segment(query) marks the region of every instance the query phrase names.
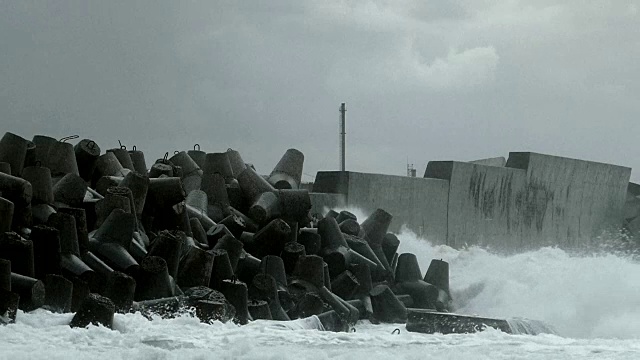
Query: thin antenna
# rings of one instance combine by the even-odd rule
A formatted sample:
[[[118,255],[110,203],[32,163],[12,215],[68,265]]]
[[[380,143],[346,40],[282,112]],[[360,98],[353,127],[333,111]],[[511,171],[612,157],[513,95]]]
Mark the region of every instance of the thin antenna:
[[[340,170],[344,172],[346,169],[346,139],[345,141],[346,129],[345,121],[346,115],[346,108],[345,103],[341,103],[340,109],[339,110],[341,114],[340,121]]]

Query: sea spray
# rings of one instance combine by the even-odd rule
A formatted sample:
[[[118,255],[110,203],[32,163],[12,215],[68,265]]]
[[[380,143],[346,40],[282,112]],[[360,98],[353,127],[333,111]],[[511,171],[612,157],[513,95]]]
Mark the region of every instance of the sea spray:
[[[498,255],[481,248],[473,247],[457,250],[441,245],[433,245],[427,240],[420,238],[405,228],[399,235],[401,242],[398,252],[412,252],[416,254],[422,270],[426,269],[432,258],[442,259],[450,263],[450,285],[456,311],[460,313],[503,318],[524,318],[542,321],[556,329],[560,335],[569,337],[592,338],[640,338],[640,264],[627,255],[599,253],[591,255],[572,255],[558,248],[549,247],[510,256]]]

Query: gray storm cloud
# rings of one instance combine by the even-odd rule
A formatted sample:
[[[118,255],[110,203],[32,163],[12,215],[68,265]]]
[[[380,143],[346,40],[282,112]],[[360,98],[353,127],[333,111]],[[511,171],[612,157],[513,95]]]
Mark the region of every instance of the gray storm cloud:
[[[407,158],[422,172],[428,160],[462,160],[507,155],[509,151],[534,151],[637,167],[638,100],[639,1],[396,1],[192,1],[0,1],[0,117],[3,129],[31,138],[36,133],[61,137],[72,134],[93,138],[104,148],[117,147],[117,140],[145,151],[151,160],[178,149],[188,149],[198,142],[205,151],[222,151],[230,147],[238,149],[263,172],[268,172],[288,147],[295,147],[306,153],[306,174],[338,167],[338,103],[347,102],[347,167],[352,170],[403,175]]]

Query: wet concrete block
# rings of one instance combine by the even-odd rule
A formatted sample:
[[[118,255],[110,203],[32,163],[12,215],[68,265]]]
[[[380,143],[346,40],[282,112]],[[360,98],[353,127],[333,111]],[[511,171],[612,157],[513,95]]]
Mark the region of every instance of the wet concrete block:
[[[11,291],[19,295],[20,297],[20,304],[19,308],[24,311],[31,311],[43,306],[45,302],[45,286],[42,281],[28,276],[12,273],[11,276]]]
[[[121,272],[114,271],[108,279],[106,287],[103,295],[107,297],[114,303],[115,311],[121,313],[125,313],[129,312],[133,305],[134,298],[135,296],[136,282],[134,278]]]
[[[5,259],[11,261],[11,266],[12,272],[31,277],[35,277],[34,256],[33,242],[26,239],[14,232],[8,232],[0,234],[0,256]]]
[[[19,308],[19,303],[20,297],[18,294],[2,288],[0,288],[0,325],[4,324],[8,324],[15,323],[17,312]]]
[[[81,307],[74,316],[70,324],[71,327],[85,327],[90,324],[97,325],[101,325],[111,329],[113,326],[113,321],[115,310],[115,306],[109,298],[93,293],[86,298]]]
[[[52,312],[63,313],[71,312],[73,289],[73,283],[59,275],[47,274],[44,281],[45,287],[45,299],[44,306]]]

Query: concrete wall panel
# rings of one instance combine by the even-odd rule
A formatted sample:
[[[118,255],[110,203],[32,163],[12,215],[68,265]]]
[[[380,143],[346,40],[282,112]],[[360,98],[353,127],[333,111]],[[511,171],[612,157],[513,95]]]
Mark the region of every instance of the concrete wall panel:
[[[447,215],[448,181],[437,179],[428,179],[389,175],[335,171],[337,172],[318,172],[314,186],[314,191],[339,192],[346,196],[348,206],[357,207],[368,213],[374,212],[377,208],[381,208],[393,215],[393,220],[390,226],[390,231],[399,231],[402,225],[406,224],[409,229],[437,244],[443,244],[446,240],[447,223],[446,219]]]
[[[448,204],[448,237],[447,242],[450,246],[458,248],[465,245],[478,245],[501,249],[520,246],[521,238],[520,218],[515,203],[516,196],[524,187],[526,176],[526,170],[480,165],[464,162],[442,161],[428,162],[425,177],[445,179],[450,181]]]
[[[567,248],[573,248],[591,244],[595,236],[599,236],[603,229],[620,228],[630,172],[629,168],[612,165],[533,153],[511,153],[506,166],[527,169],[527,178],[525,188],[516,201],[522,217],[524,248],[536,248],[541,246],[556,245]]]

